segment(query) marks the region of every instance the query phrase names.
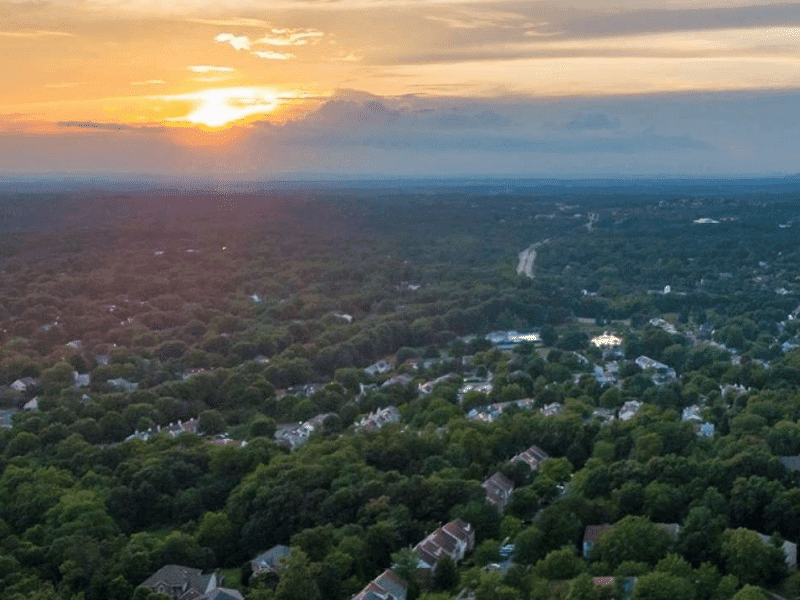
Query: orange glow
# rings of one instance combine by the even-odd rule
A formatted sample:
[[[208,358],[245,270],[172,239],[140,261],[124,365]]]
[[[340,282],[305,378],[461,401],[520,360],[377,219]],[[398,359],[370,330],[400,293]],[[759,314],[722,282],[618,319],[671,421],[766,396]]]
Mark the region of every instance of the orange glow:
[[[179,96],[165,97],[166,100],[177,100],[188,101],[193,105],[191,111],[187,115],[170,119],[174,121],[190,123],[211,130],[224,128],[234,123],[261,118],[272,113],[279,107],[280,103],[278,96],[274,91],[262,88],[250,87],[230,87],[232,88],[212,89]]]

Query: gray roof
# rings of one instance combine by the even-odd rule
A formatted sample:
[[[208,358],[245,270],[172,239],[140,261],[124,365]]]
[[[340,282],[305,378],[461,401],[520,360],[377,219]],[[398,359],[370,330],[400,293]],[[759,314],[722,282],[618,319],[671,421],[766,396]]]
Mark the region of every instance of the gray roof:
[[[171,588],[178,587],[196,590],[201,594],[206,592],[210,581],[216,576],[213,574],[204,575],[201,570],[179,565],[166,565],[160,569],[141,584],[141,586],[155,589],[161,582]]]
[[[790,471],[796,471],[800,470],[800,456],[781,456],[780,459],[781,463]]]
[[[245,600],[241,593],[237,590],[226,588],[217,588],[200,597],[198,600]]]
[[[290,552],[290,547],[283,545],[277,545],[257,556],[250,562],[262,569],[276,569],[279,565],[280,561],[287,557]]]

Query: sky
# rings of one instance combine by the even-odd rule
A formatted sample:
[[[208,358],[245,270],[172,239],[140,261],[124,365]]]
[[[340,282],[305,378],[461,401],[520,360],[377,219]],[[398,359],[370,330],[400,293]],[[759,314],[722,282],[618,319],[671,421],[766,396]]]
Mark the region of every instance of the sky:
[[[661,0],[565,0],[561,2],[465,0],[0,0],[0,177],[59,174],[213,176],[253,179],[298,174],[434,176],[778,175],[800,173],[800,4],[763,0]]]

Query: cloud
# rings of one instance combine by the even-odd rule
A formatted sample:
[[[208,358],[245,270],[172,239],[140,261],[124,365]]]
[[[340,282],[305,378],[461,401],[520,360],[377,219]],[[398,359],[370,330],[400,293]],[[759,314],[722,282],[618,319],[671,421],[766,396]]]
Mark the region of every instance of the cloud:
[[[602,113],[585,113],[573,115],[570,120],[558,126],[558,129],[569,131],[582,131],[611,130],[618,129],[621,123],[619,119],[612,117],[610,118],[606,115]]]
[[[150,79],[152,80],[139,81],[131,82],[130,85],[135,86],[140,86],[159,85],[167,83],[163,80],[157,79]]]
[[[363,60],[364,57],[363,54],[349,53],[345,54],[342,54],[338,56],[331,57],[331,61],[336,62],[357,62]]]
[[[224,43],[228,43],[236,50],[250,50],[252,42],[250,40],[247,36],[239,36],[229,33],[219,33],[214,39],[215,42]]]
[[[80,130],[117,131],[127,131],[144,133],[147,132],[160,132],[165,131],[166,127],[149,125],[135,125],[115,123],[108,123],[89,121],[62,121],[57,123],[57,126],[64,128]]]
[[[49,83],[44,85],[43,87],[51,89],[65,89],[77,87],[80,84],[73,82],[61,82],[59,83]]]
[[[271,51],[255,51],[251,53],[258,57],[263,59],[274,60],[287,60],[295,57],[295,55],[291,53],[282,53]]]
[[[195,73],[229,73],[237,71],[235,68],[222,66],[198,65],[194,66],[188,66],[187,69]]]
[[[526,22],[530,19],[524,15],[512,12],[490,11],[466,10],[462,10],[452,14],[442,15],[426,15],[425,18],[431,21],[443,23],[449,27],[456,29],[471,29],[505,27],[511,27],[532,26],[534,25]]]
[[[548,131],[524,123],[519,116],[525,113],[527,121],[536,111],[535,106],[521,107],[499,111],[474,99],[432,100],[420,97],[379,97],[364,93],[345,90],[338,92],[305,117],[283,125],[263,124],[264,144],[288,147],[370,148],[396,151],[476,153],[507,156],[535,153],[550,155],[611,154],[631,154],[653,152],[712,151],[715,147],[707,142],[682,133],[658,133],[652,126],[643,130],[622,131],[619,121],[602,113],[580,112],[565,120],[560,128]],[[570,135],[562,134],[568,128]]]
[[[273,28],[270,34],[256,41],[256,43],[277,46],[301,46],[310,43],[315,43],[326,34],[316,29],[297,29]]]
[[[171,118],[170,121],[188,123],[211,128],[218,128],[239,121],[259,117],[264,117],[272,113],[282,104],[299,97],[280,93],[273,89],[261,87],[231,87],[227,88],[208,89],[200,92],[158,97],[164,101],[188,102],[192,104],[190,112],[184,116]]]
[[[271,26],[269,22],[258,19],[250,18],[243,18],[237,17],[235,18],[215,20],[211,19],[188,19],[189,22],[221,27],[255,27],[267,28]]]
[[[0,37],[23,38],[31,38],[62,37],[75,37],[74,34],[60,31],[35,30],[33,31],[14,32],[10,31],[0,31]]]

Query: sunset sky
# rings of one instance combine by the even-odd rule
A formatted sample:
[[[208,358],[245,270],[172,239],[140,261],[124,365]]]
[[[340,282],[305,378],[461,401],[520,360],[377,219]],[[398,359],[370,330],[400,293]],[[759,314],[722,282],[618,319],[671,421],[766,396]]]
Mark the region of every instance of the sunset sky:
[[[479,0],[176,0],[0,0],[0,175],[75,174],[207,174],[253,178],[283,174],[426,175],[495,174],[534,175],[776,174],[800,171],[800,4],[768,1],[594,0],[551,2],[507,2]]]

